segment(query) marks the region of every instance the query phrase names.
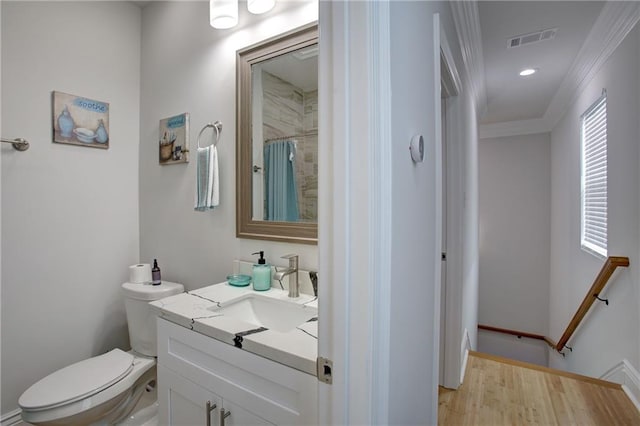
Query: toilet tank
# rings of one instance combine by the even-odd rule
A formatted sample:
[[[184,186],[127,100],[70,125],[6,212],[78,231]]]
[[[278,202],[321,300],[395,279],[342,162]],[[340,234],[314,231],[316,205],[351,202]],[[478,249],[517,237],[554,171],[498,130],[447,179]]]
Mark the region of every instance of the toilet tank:
[[[156,315],[149,305],[150,302],[183,292],[184,288],[182,284],[163,281],[161,285],[153,285],[145,283],[126,283],[122,284],[122,288],[125,298],[125,304],[130,344],[132,349],[137,353],[148,356],[157,356]]]

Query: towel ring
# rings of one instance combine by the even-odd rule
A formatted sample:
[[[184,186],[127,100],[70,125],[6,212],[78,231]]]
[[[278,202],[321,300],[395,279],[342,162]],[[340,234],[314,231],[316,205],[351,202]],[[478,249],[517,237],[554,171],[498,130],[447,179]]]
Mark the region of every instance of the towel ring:
[[[215,130],[216,134],[216,139],[213,144],[216,148],[219,141],[222,128],[222,124],[220,121],[216,121],[213,123],[209,123],[204,126],[199,133],[197,139],[197,149],[204,148],[200,146],[200,139],[202,134],[206,129],[211,127]]]

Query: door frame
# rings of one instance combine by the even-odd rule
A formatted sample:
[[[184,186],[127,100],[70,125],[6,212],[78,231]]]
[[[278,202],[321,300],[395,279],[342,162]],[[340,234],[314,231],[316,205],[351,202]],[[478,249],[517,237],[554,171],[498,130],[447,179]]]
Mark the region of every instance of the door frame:
[[[390,5],[388,1],[370,2],[321,2],[319,6],[319,120],[322,130],[319,134],[319,196],[318,245],[319,275],[325,284],[319,293],[318,355],[333,360],[333,384],[319,383],[319,424],[387,424],[389,416],[390,363],[391,235],[391,173],[392,169],[391,124]]]
[[[461,343],[464,337],[462,315],[462,304],[463,300],[462,289],[463,278],[462,271],[463,235],[461,231],[463,224],[463,204],[458,201],[464,199],[463,175],[459,166],[463,159],[460,129],[456,124],[460,119],[460,96],[463,86],[445,31],[439,27],[439,56],[440,78],[435,84],[443,88],[445,101],[446,129],[440,133],[445,135],[445,140],[441,141],[442,149],[446,151],[446,162],[443,166],[443,189],[447,205],[442,210],[448,212],[442,237],[446,242],[447,260],[445,264],[445,283],[440,297],[444,298],[445,311],[443,315],[445,324],[441,329],[446,334],[442,340],[444,344],[444,367],[443,381],[440,385],[450,389],[457,389],[461,382],[461,371],[463,367],[463,357],[461,351]],[[441,121],[442,112],[440,106],[436,108],[437,120]]]
[[[390,373],[390,325],[391,267],[390,263],[391,219],[391,141],[390,5],[388,1],[374,2],[319,2],[319,40],[321,54],[319,58],[319,121],[323,130],[319,135],[319,198],[323,200],[319,207],[319,275],[325,284],[319,295],[319,324],[318,355],[333,360],[333,384],[319,383],[319,424],[387,424],[389,419]],[[448,285],[446,291],[447,302],[445,348],[447,371],[445,384],[454,383],[453,376],[460,377],[460,348],[462,320],[461,270],[455,275],[447,262],[447,281],[458,285]],[[458,90],[462,87],[445,34],[441,32],[439,14],[433,14],[434,81],[425,84],[436,84],[434,104],[436,113],[434,134],[438,156],[440,147],[440,68],[442,55]],[[433,304],[434,325],[433,348],[439,347],[440,301],[440,260],[441,206],[436,205],[437,263],[436,272],[433,277],[435,288]],[[447,180],[459,183],[462,179],[452,175],[453,166],[460,162],[451,158],[464,153],[458,148],[448,152]],[[442,189],[440,161],[435,161],[436,200]],[[437,352],[432,364],[422,368],[432,369],[433,385],[437,385],[439,364]],[[452,122],[460,116],[461,102],[451,102],[456,108],[446,107]],[[448,123],[447,132],[450,140],[460,139],[460,131]],[[462,253],[460,242],[450,238],[449,253]],[[437,418],[437,397],[429,403],[431,414]],[[447,220],[447,234],[459,224],[457,220]],[[448,213],[459,206],[448,201]],[[448,192],[448,199],[460,194]]]

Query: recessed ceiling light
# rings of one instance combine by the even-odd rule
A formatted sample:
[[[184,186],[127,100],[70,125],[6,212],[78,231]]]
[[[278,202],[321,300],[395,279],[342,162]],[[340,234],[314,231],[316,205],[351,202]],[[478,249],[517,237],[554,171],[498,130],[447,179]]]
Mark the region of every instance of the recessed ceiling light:
[[[532,68],[528,68],[526,69],[522,69],[524,70],[520,71],[519,75],[524,77],[525,76],[529,76],[537,72],[537,70]]]

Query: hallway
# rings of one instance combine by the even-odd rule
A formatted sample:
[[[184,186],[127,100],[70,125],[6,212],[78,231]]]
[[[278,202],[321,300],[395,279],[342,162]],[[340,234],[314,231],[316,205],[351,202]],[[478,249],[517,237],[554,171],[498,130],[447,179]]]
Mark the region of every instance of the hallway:
[[[633,425],[640,424],[640,414],[625,394],[620,385],[612,383],[482,353],[470,352],[464,382],[457,391],[440,388],[438,421],[440,425]]]

